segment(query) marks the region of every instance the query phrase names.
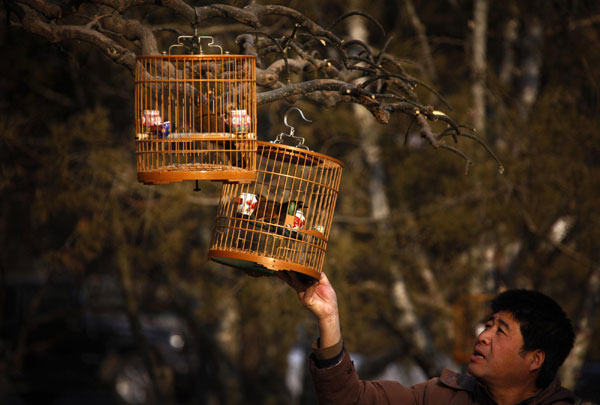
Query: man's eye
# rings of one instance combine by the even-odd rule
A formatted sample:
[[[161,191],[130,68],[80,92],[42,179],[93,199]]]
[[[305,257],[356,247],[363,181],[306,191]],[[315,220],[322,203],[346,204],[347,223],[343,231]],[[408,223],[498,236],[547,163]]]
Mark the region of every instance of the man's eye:
[[[504,334],[505,333],[503,329],[499,328],[498,329],[498,333],[500,333]]]

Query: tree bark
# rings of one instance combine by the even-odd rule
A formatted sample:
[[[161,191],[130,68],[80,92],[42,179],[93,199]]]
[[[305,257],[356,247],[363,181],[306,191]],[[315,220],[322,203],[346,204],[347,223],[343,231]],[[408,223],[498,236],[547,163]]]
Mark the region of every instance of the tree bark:
[[[522,118],[526,119],[533,104],[537,98],[540,81],[540,74],[543,58],[542,54],[543,38],[543,28],[540,19],[536,17],[530,17],[525,27],[524,39],[522,43],[524,58],[521,68],[520,85],[520,101],[519,110]]]
[[[574,346],[570,354],[565,361],[560,371],[561,381],[564,386],[572,390],[574,388],[589,349],[593,334],[593,323],[596,317],[600,303],[600,266],[594,265],[589,277],[586,290],[583,296],[584,298],[581,314],[576,324],[576,336]]]
[[[515,44],[518,38],[518,32],[519,22],[517,16],[513,14],[505,21],[503,29],[502,59],[499,71],[499,80],[502,85],[508,87],[511,83],[515,69]],[[513,5],[511,1],[511,5]]]
[[[404,2],[405,8],[411,24],[417,35],[417,40],[419,45],[419,49],[423,60],[423,69],[425,74],[433,84],[437,81],[437,74],[433,62],[431,50],[427,36],[426,26],[421,21],[416,11],[413,0],[405,0]]]
[[[487,66],[486,62],[487,52],[486,48],[487,42],[487,34],[488,12],[489,3],[488,0],[476,0],[474,4],[474,14],[472,26],[473,34],[473,40],[472,47],[473,51],[472,60],[472,68],[473,82],[471,90],[473,98],[473,123],[475,128],[480,132],[485,134],[486,113],[486,102],[485,98],[486,90],[486,72]]]

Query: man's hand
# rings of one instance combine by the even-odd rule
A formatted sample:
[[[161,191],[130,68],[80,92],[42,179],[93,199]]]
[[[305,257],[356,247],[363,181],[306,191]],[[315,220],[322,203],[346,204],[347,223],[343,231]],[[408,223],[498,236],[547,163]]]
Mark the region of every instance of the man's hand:
[[[325,273],[321,273],[319,281],[310,285],[302,283],[294,272],[280,271],[276,275],[296,290],[300,302],[310,311],[315,315],[318,320],[320,332],[320,339],[321,347],[326,347],[336,345],[341,339],[341,335],[337,299],[335,292]]]

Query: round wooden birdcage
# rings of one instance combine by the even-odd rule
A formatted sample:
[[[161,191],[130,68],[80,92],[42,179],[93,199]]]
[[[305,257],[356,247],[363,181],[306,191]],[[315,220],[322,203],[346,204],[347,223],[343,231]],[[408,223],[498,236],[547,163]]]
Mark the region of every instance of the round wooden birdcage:
[[[169,55],[140,56],[137,61],[135,77],[135,121],[137,166],[138,180],[147,184],[163,184],[186,180],[211,180],[237,182],[250,182],[255,180],[256,138],[256,63],[254,55]]]
[[[330,157],[304,149],[275,143],[258,141],[257,154],[257,181],[250,184],[224,184],[217,212],[216,223],[209,250],[209,258],[214,261],[244,270],[251,275],[272,275],[276,271],[284,270],[293,271],[318,280],[322,268],[333,217],[343,166],[341,162]]]

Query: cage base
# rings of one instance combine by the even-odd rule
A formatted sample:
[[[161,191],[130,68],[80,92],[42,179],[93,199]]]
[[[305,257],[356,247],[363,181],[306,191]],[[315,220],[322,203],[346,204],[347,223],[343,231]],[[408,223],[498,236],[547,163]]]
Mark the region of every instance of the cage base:
[[[293,271],[317,280],[320,278],[320,273],[310,268],[296,264],[291,262],[258,255],[250,253],[237,251],[209,250],[209,259],[218,263],[243,270],[250,275],[255,276],[273,276],[276,271]]]
[[[194,165],[194,167],[182,168],[178,170],[175,168],[166,168],[166,170],[160,170],[141,172],[137,173],[138,181],[148,185],[157,184],[167,184],[177,182],[192,180],[200,180],[221,181],[233,183],[251,183],[256,181],[257,171],[244,170],[240,169],[218,167],[214,165]]]

